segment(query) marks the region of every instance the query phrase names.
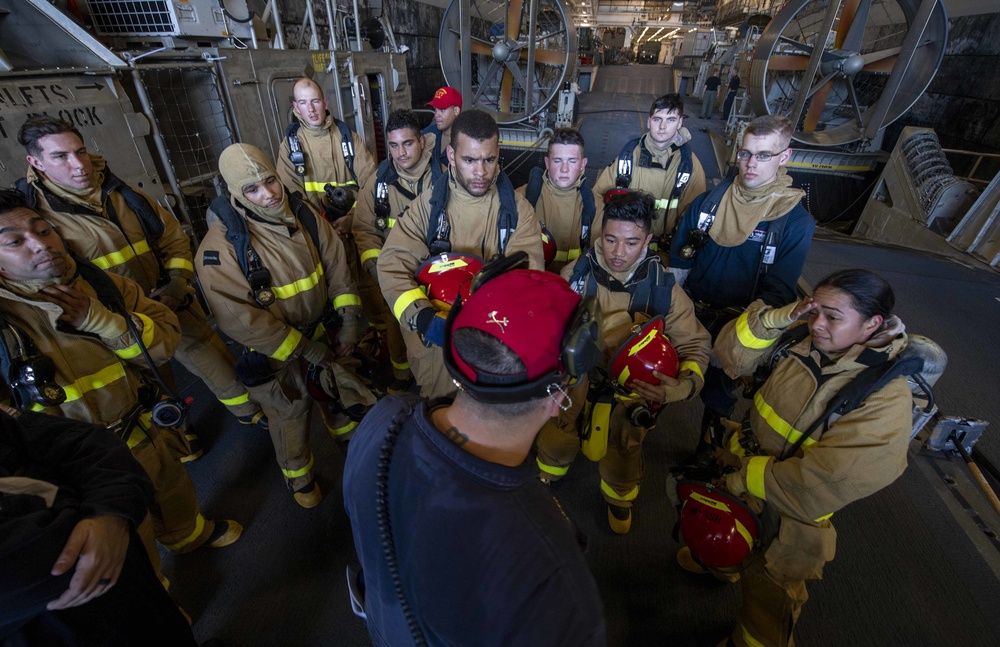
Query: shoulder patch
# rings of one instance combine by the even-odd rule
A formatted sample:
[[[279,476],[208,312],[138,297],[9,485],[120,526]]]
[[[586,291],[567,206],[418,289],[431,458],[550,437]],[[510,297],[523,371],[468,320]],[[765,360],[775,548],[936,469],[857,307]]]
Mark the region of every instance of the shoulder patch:
[[[214,265],[221,265],[220,255],[219,251],[206,250],[203,254],[203,266]]]

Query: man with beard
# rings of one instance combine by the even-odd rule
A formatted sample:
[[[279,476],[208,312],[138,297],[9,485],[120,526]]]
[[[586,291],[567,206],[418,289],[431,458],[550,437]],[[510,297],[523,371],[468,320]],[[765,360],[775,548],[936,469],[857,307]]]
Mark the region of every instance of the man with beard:
[[[417,285],[414,272],[429,258],[449,251],[474,255],[484,260],[522,250],[528,254],[530,269],[543,269],[541,233],[531,205],[515,193],[508,178],[499,168],[499,130],[494,120],[485,112],[475,110],[462,113],[452,125],[452,140],[448,147],[449,170],[434,182],[432,190],[426,190],[412,202],[393,227],[379,256],[378,271],[384,298],[401,325],[412,372],[423,396],[433,398],[453,393],[455,387],[444,368],[441,346],[445,318]]]
[[[794,187],[785,167],[792,155],[790,147],[792,123],[780,114],[757,117],[749,123],[738,154],[739,176],[696,198],[685,214],[671,248],[669,267],[695,302],[700,319],[714,338],[726,323],[758,299],[777,308],[795,300],[797,282],[810,246],[816,222],[800,203],[805,192]],[[718,369],[710,366],[702,394],[705,407],[702,445],[721,442],[722,429],[719,418],[731,416],[736,402],[734,394],[735,382]]]

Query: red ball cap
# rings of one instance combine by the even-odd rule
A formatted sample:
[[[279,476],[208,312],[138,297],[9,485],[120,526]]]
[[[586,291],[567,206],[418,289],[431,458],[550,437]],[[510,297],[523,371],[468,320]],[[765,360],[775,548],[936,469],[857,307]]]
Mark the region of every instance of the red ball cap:
[[[531,381],[552,373],[564,370],[561,360],[563,337],[581,299],[579,295],[572,291],[566,281],[556,274],[534,270],[513,270],[486,282],[463,304],[452,326],[452,332],[466,327],[483,331],[499,339],[523,361],[527,369],[524,381]],[[484,378],[489,382],[489,376],[478,375],[473,368],[464,362],[452,344],[450,350],[459,371],[470,381],[477,383]]]
[[[462,104],[462,95],[454,88],[449,86],[445,86],[436,91],[433,99],[426,104],[438,109],[443,109],[451,107],[457,107],[461,108]]]

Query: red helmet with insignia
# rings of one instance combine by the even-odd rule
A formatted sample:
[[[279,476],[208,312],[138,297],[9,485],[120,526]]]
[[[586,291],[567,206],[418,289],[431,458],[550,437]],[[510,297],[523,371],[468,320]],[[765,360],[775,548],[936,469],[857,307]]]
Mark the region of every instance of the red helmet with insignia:
[[[664,317],[658,316],[645,323],[637,332],[633,333],[611,358],[610,366],[611,374],[621,386],[630,389],[634,379],[638,379],[643,382],[656,385],[660,384],[660,380],[652,375],[654,370],[670,377],[676,377],[679,371],[679,361],[677,353],[664,332]]]
[[[541,236],[544,260],[544,264],[547,266],[554,261],[558,250],[557,245],[552,235],[546,227],[542,225],[541,230]]]
[[[630,188],[614,187],[605,192],[604,197],[604,203],[607,204],[612,197],[619,195],[624,195],[630,192]]]
[[[475,255],[455,252],[445,252],[431,257],[418,267],[415,276],[418,283],[438,310],[449,311],[459,294],[466,300],[469,296],[473,278],[483,267],[483,261]]]
[[[705,567],[724,572],[737,572],[746,568],[759,547],[759,539],[761,531],[759,518],[739,499],[728,492],[703,482],[687,480],[680,480],[676,486],[681,503],[679,524],[681,536],[696,560]]]

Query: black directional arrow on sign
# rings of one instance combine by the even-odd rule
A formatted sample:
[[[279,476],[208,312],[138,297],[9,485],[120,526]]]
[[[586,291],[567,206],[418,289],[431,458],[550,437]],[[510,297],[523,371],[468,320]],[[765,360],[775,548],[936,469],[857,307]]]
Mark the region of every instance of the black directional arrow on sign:
[[[96,83],[89,85],[75,86],[76,89],[95,89],[99,91],[103,89],[104,85]]]

